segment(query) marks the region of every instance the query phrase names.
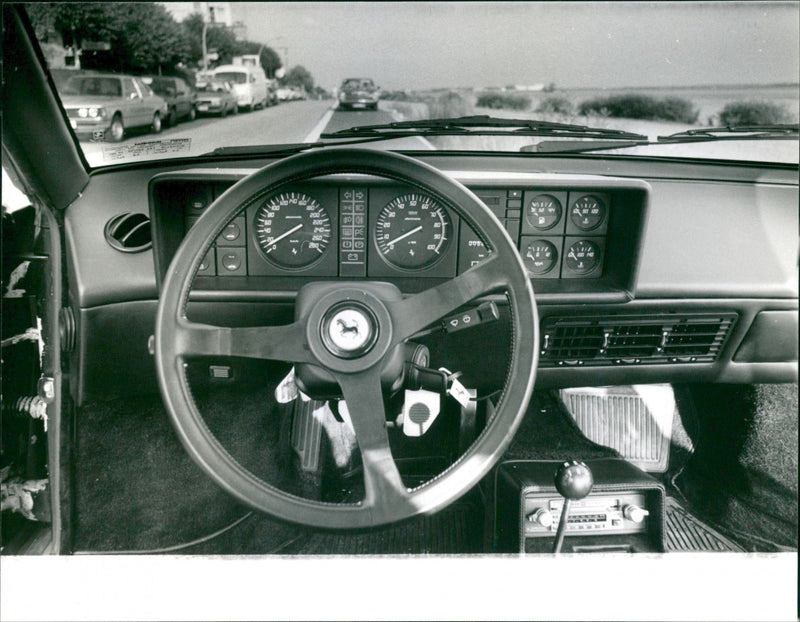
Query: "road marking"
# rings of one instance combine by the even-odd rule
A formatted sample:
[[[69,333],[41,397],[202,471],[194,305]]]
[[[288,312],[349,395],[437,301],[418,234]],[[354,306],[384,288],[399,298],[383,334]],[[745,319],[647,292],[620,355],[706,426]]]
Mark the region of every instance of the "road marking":
[[[436,147],[429,141],[425,138],[421,136],[414,136],[409,138],[417,139],[424,144],[425,149],[436,151]],[[390,113],[395,121],[402,121],[403,119],[401,115],[394,109],[389,109]]]
[[[310,133],[304,138],[303,142],[308,143],[317,142],[321,134],[324,130],[329,122],[334,112],[334,108],[330,107]]]

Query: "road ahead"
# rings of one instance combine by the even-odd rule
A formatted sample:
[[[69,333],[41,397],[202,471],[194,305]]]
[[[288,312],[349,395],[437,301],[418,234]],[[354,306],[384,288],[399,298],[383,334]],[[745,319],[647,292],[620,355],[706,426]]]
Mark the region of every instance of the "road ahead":
[[[89,162],[93,167],[125,161],[203,154],[224,146],[285,144],[316,141],[322,133],[336,131],[354,126],[387,123],[395,120],[391,112],[386,110],[368,111],[364,110],[342,111],[336,109],[334,101],[289,101],[274,107],[247,113],[243,112],[223,118],[213,117],[203,117],[191,122],[183,122],[172,128],[167,128],[157,135],[140,131],[131,131],[125,140],[117,144],[84,142],[80,143]],[[174,150],[154,151],[141,150],[141,143],[153,143],[172,139],[184,139]],[[388,142],[386,147],[404,149],[423,149],[431,148],[419,139],[404,139]]]

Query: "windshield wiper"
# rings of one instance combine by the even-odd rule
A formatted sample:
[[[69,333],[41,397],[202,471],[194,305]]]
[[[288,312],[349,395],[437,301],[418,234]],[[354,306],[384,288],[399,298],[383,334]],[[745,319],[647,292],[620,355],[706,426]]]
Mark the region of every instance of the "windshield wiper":
[[[509,135],[581,138],[592,138],[628,140],[647,140],[647,136],[616,129],[596,128],[581,125],[558,123],[534,120],[497,118],[484,115],[475,115],[455,118],[395,122],[384,124],[353,127],[320,135],[326,139],[375,137],[392,138],[415,136],[478,135]]]
[[[702,128],[684,131],[664,136],[658,136],[658,143],[674,143],[697,142],[732,140],[798,140],[800,125],[784,124],[776,124],[774,125],[744,125]]]
[[[314,148],[368,143],[384,140],[384,137],[370,137],[360,138],[356,140],[333,142],[322,142],[296,143],[269,145],[248,145],[220,147],[200,155],[205,156],[234,156],[265,155],[286,156],[290,155]]]

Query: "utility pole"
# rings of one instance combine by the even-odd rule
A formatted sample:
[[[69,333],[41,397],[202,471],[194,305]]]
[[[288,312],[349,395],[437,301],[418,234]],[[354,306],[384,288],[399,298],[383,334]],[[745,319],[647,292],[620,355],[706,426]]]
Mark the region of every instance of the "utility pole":
[[[208,20],[204,10],[203,17],[202,42],[203,68],[204,73],[208,71],[207,37],[208,24],[209,20],[212,25],[215,21],[214,6],[207,7],[208,13]]]
[[[203,71],[207,72],[208,68],[207,47],[207,39],[206,41],[207,33],[207,23],[204,18],[203,22],[202,33],[202,49],[203,67]]]

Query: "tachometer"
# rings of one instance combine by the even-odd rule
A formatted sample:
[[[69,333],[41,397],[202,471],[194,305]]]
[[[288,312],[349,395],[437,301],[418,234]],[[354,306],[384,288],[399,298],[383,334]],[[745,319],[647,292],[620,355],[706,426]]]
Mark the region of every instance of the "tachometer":
[[[375,238],[377,247],[384,260],[391,265],[402,270],[419,270],[433,265],[441,258],[452,238],[452,222],[445,208],[432,198],[423,194],[411,193],[396,197],[383,208],[378,216],[375,226]]]
[[[255,236],[264,255],[270,262],[282,268],[291,269],[307,268],[321,258],[330,244],[332,233],[332,222],[327,210],[308,194],[296,192],[284,192],[271,197],[256,212],[254,223]]]

